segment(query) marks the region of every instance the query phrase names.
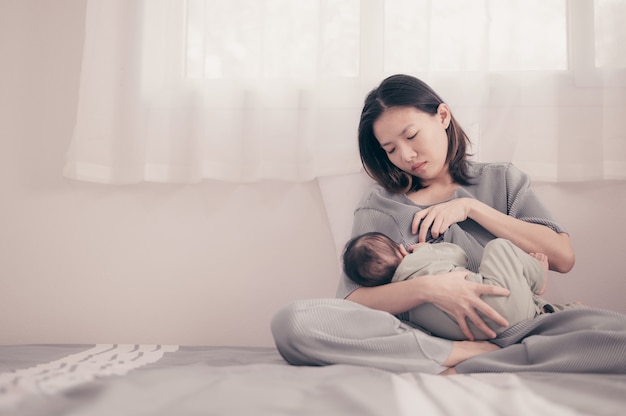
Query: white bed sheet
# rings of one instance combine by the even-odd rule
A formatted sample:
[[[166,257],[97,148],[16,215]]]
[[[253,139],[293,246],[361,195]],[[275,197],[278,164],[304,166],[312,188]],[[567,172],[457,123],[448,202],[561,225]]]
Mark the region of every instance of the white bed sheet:
[[[45,415],[107,416],[116,415],[284,415],[461,415],[556,415],[618,415],[626,408],[626,377],[588,374],[531,373],[525,374],[496,373],[444,376],[415,373],[393,373],[372,368],[343,365],[320,367],[296,367],[287,365],[274,348],[157,346],[151,345],[52,345],[48,346],[0,346],[0,414],[20,416]]]

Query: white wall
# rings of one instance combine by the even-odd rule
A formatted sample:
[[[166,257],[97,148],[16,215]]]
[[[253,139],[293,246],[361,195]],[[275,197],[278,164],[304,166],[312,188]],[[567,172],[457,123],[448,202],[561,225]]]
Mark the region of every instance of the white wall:
[[[334,296],[338,266],[333,238],[317,181],[299,184],[269,183],[242,185],[214,182],[191,185],[147,184],[119,187],[69,181],[59,176],[74,123],[83,34],[84,0],[0,0],[0,343],[113,343],[156,343],[230,345],[273,345],[268,326],[271,315],[290,299]],[[555,301],[575,300],[626,312],[621,247],[626,228],[623,218],[626,206],[626,186],[622,181],[583,184],[540,184],[535,188],[559,219],[570,229],[578,257],[576,268],[567,276],[554,276],[547,295]]]
[[[536,184],[532,186],[544,202],[569,231],[576,254],[576,264],[571,272],[566,274],[551,273],[551,278],[548,283],[548,290],[545,297],[556,302],[565,302],[579,300],[588,305],[610,309],[626,313],[626,273],[622,263],[626,260],[624,239],[626,235],[626,222],[624,218],[626,211],[626,181],[602,181],[579,184],[573,183],[557,184]]]
[[[337,272],[334,247],[317,183],[241,185],[211,182],[188,186],[145,184],[137,186],[115,187],[69,181],[60,175],[74,124],[82,47],[84,0],[0,0],[0,192],[0,343],[69,342],[102,342],[264,345],[273,345],[268,326],[273,312],[293,298],[334,296]]]

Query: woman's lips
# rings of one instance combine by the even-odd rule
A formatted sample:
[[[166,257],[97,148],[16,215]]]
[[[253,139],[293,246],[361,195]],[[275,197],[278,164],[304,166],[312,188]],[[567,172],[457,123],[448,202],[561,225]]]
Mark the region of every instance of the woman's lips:
[[[414,172],[418,172],[419,171],[424,170],[425,166],[426,166],[427,162],[419,162],[417,163],[416,163],[411,166],[411,170]]]

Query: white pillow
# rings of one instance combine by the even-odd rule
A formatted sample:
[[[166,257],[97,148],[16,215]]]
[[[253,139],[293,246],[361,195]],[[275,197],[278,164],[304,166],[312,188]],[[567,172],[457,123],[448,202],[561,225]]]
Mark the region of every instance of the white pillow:
[[[329,176],[325,177],[319,177],[318,182],[329,223],[338,259],[340,259],[344,247],[351,235],[354,211],[364,192],[374,182],[362,169],[360,172],[351,174]]]

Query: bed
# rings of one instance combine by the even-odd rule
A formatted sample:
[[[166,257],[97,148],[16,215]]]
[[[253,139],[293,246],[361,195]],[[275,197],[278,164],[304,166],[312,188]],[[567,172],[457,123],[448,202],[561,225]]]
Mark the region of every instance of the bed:
[[[510,372],[462,374],[445,376],[408,372],[393,372],[375,368],[347,364],[311,367],[289,365],[274,347],[97,344],[55,344],[51,345],[0,345],[0,415],[23,416],[124,416],[249,415],[253,416],[308,415],[392,416],[415,415],[500,415],[513,416],[626,415],[626,375],[552,372]],[[350,233],[352,209],[370,180],[362,173],[318,180],[338,256]]]
[[[0,345],[0,414],[19,416],[24,415],[165,415],[169,416],[200,415],[385,415],[621,415],[626,414],[626,375],[548,373],[489,373],[442,376],[419,373],[394,373],[372,368],[347,365],[335,365],[320,367],[300,367],[287,364],[274,347],[240,347],[100,344],[96,345]]]

